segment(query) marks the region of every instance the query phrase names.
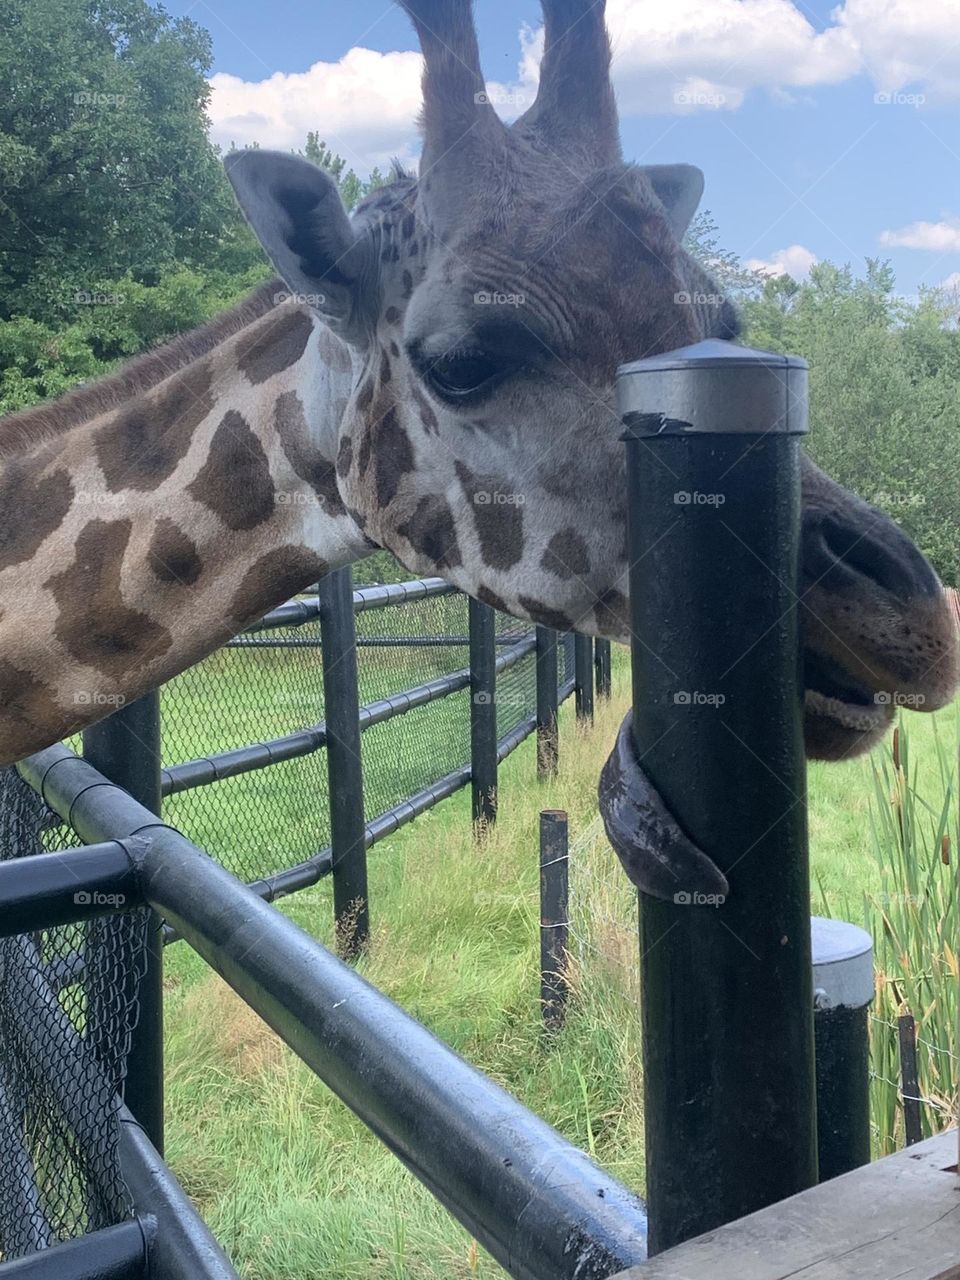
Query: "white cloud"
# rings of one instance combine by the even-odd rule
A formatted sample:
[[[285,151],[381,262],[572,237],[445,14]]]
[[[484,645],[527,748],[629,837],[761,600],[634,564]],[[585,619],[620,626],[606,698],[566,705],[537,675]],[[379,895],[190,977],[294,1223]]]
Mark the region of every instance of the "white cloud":
[[[960,98],[960,0],[847,0],[832,13],[837,28],[857,49],[862,67],[880,91],[891,93],[913,84],[926,91],[929,100]]]
[[[858,71],[858,55],[847,33],[833,27],[819,33],[790,0],[718,0],[707,6],[700,0],[677,0],[666,6],[659,0],[609,0],[608,17],[614,48],[614,76],[623,112],[682,111],[699,108],[732,110],[740,106],[750,89],[804,87],[844,80]]]
[[[747,260],[745,265],[749,269],[771,275],[787,274],[797,280],[807,277],[811,267],[818,261],[817,255],[803,245],[795,244],[776,252],[768,259],[752,258]]]
[[[318,130],[322,139],[352,167],[363,174],[376,164],[383,168],[395,154],[409,161],[417,145],[415,120],[420,107],[421,57],[415,52],[377,52],[355,46],[336,63],[317,62],[304,73],[276,73],[261,82],[248,82],[223,72],[211,77],[211,137],[226,149],[232,142],[239,146],[254,142],[279,149],[302,148],[308,130]]]
[[[897,95],[909,85],[926,104],[960,97],[960,0],[843,0],[822,30],[809,23],[799,0],[671,0],[608,0],[608,19],[614,46],[613,73],[622,112],[684,114],[701,110],[737,110],[752,91],[763,90],[778,104],[810,102],[809,90],[863,75],[881,95]],[[411,51],[382,53],[355,46],[336,62],[318,62],[301,74],[277,72],[261,82],[248,82],[223,72],[213,77],[210,110],[213,138],[224,146],[254,142],[280,148],[300,147],[312,128],[358,172],[385,165],[394,153],[409,161],[419,148],[415,124],[420,102],[420,55]],[[496,106],[508,120],[524,109],[535,95],[544,31],[521,29],[517,80],[488,86]]]
[[[879,237],[880,243],[886,246],[926,250],[941,252],[960,251],[960,218],[950,218],[939,222],[917,221],[899,230],[884,230]]]
[[[944,290],[950,292],[956,292],[960,293],[960,270],[950,274],[946,279],[942,281],[939,287]]]

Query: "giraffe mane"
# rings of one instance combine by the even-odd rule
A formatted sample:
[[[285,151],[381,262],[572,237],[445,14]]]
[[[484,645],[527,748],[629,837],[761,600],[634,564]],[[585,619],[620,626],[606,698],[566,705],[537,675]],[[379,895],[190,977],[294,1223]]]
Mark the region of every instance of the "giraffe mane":
[[[277,294],[286,288],[278,278],[272,278],[257,287],[232,308],[219,314],[203,325],[129,360],[113,373],[67,391],[55,400],[14,412],[0,418],[0,459],[9,458],[33,449],[72,427],[110,410],[149,390],[171,375],[212,350],[277,305]]]

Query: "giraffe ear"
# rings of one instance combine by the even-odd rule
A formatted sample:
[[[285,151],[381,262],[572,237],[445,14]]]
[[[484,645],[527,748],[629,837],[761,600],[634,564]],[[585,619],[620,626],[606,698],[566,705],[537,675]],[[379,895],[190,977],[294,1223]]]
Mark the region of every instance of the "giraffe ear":
[[[280,276],[294,293],[301,296],[347,341],[361,341],[366,330],[361,282],[370,273],[367,269],[371,249],[369,241],[357,233],[349,219],[333,177],[310,162],[293,154],[252,149],[228,153],[223,161],[243,213]]]
[[[641,170],[646,176],[664,207],[671,227],[678,241],[682,240],[698,207],[704,188],[703,172],[694,166],[685,164],[641,166]]]

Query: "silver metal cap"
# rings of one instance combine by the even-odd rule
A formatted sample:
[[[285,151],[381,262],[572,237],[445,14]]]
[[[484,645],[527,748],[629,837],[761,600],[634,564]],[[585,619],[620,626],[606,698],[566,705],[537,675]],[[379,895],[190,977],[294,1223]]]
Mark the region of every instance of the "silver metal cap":
[[[861,928],[847,922],[812,916],[811,928],[814,997],[816,1009],[829,1009],[841,1007],[860,1008],[870,1003],[874,995],[873,947],[870,935]]]
[[[708,433],[739,434],[804,434],[808,428],[807,362],[802,358],[751,349],[726,340],[708,339],[692,345],[621,366],[617,374],[618,406],[629,436]]]

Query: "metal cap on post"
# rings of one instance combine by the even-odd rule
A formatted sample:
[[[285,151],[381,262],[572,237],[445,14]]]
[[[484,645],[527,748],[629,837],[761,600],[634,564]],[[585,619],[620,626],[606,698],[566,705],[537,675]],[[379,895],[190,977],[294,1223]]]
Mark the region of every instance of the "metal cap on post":
[[[807,363],[802,357],[766,352],[718,339],[706,339],[695,344],[621,366],[617,375],[617,404],[628,433],[643,436],[715,434],[805,434],[808,429]]]
[[[819,1174],[821,1183],[870,1162],[871,1151],[869,1104],[869,1008],[874,995],[873,941],[867,931],[844,921],[813,917],[811,927],[815,1021]]]
[[[677,883],[672,902],[640,894],[643,1041],[651,1254],[812,1186],[817,1176],[813,1023],[798,618],[800,495],[799,435],[807,429],[806,364],[800,359],[710,340],[621,367],[617,384],[627,455],[633,686],[633,738],[638,762],[685,833],[713,860],[729,884],[727,896],[712,895],[709,906],[695,884]]]

